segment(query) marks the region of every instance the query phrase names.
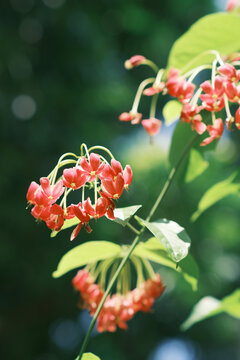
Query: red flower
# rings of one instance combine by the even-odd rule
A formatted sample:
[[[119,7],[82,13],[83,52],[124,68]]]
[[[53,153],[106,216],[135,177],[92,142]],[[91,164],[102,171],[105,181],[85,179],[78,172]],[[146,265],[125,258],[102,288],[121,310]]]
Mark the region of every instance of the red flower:
[[[83,206],[87,214],[95,218],[99,218],[105,215],[107,211],[108,203],[108,202],[105,197],[99,197],[94,207],[91,203],[91,201],[89,197],[88,197]]]
[[[240,129],[240,107],[239,107],[236,112],[235,115],[235,124],[239,131]]]
[[[225,91],[228,98],[231,102],[238,102],[236,103],[240,104],[240,85],[237,86],[233,83],[229,82],[226,86],[226,87]]]
[[[49,217],[46,221],[46,225],[51,229],[57,231],[59,231],[63,225],[64,223],[64,210],[59,205],[55,204],[53,205],[52,205],[50,209],[50,213]]]
[[[161,81],[159,85],[153,85],[153,86],[148,88],[143,91],[143,94],[147,96],[152,96],[159,93],[164,89],[165,85],[165,83]]]
[[[236,70],[234,66],[230,64],[226,63],[225,64],[219,67],[218,68],[218,72],[225,77],[227,81],[232,82],[238,82],[240,79],[240,70]]]
[[[86,182],[88,177],[85,172],[77,167],[72,167],[74,168],[64,169],[63,174],[63,183],[67,188],[71,188],[75,190],[81,188]]]
[[[32,208],[31,212],[32,216],[38,220],[48,221],[47,220],[50,215],[50,206],[46,207],[42,205],[36,205]]]
[[[157,134],[160,130],[162,122],[159,120],[155,118],[152,118],[148,119],[142,120],[142,124],[147,133],[151,136],[153,136]]]
[[[124,122],[131,121],[131,124],[135,125],[140,123],[142,118],[142,114],[140,113],[134,113],[128,112],[130,113],[124,112],[121,114],[120,113],[119,120],[122,121],[126,121]]]
[[[230,12],[230,11],[234,10],[237,5],[238,1],[239,0],[228,0],[226,7],[226,11]]]
[[[136,55],[134,56],[133,56],[129,59],[125,61],[124,65],[126,69],[132,69],[132,68],[140,65],[144,63],[146,59],[144,56],[140,55]]]
[[[123,172],[124,184],[125,182],[124,187],[126,189],[128,189],[128,187],[131,183],[133,178],[133,173],[130,165],[126,165],[126,166]]]
[[[179,74],[179,70],[175,69],[170,69],[169,73],[168,74],[166,85],[166,87],[170,96],[176,96],[176,89],[180,80]]]
[[[92,231],[91,227],[89,226],[90,216],[86,213],[85,209],[82,208],[82,204],[80,203],[77,205],[72,205],[72,209],[75,215],[80,221],[80,222],[75,228],[72,233],[70,237],[70,240],[73,241],[77,236],[80,231],[82,226],[84,226],[86,231],[89,233]]]
[[[201,146],[205,146],[212,142],[214,140],[221,137],[222,134],[224,129],[224,124],[221,118],[219,118],[214,121],[214,125],[209,125],[207,126],[207,130],[210,135],[210,137],[209,137],[202,141],[203,142],[199,145]]]
[[[193,95],[195,87],[194,84],[185,80],[182,80],[178,82],[175,89],[175,94],[174,96],[178,98],[178,99],[181,103],[185,104],[190,100]]]
[[[40,177],[40,182],[42,189],[43,193],[47,196],[49,203],[49,204],[53,204],[63,193],[64,189],[62,180],[60,180],[54,185],[50,185],[49,179],[46,177],[42,177],[41,179]]]
[[[182,110],[180,118],[183,121],[189,123],[191,123],[192,130],[196,130],[199,135],[200,133],[200,135],[204,133],[207,127],[202,121],[202,118],[200,114],[199,113],[202,109],[203,108],[199,106],[195,106],[193,109],[192,106],[189,104],[185,104],[182,109]]]
[[[108,179],[102,180],[102,191],[104,195],[110,198],[117,199],[121,196],[124,189],[124,185],[125,185],[123,174],[119,173],[116,178],[116,180],[112,180]]]
[[[103,161],[101,164],[100,156],[99,154],[91,153],[89,159],[89,163],[84,156],[80,161],[80,165],[83,170],[85,173],[85,174],[89,176],[88,181],[94,181],[99,174],[103,171],[105,164]]]
[[[28,189],[27,194],[27,200],[30,205],[35,205],[36,203],[35,199],[35,195],[36,191],[40,188],[40,185],[33,181],[32,181]]]
[[[221,110],[224,106],[224,99],[223,97],[225,89],[224,86],[224,79],[219,76],[216,76],[214,84],[214,88],[211,84],[210,81],[206,81],[201,84],[200,86],[206,94],[200,95],[200,99],[203,101],[202,105],[206,110],[210,111],[214,111],[216,112]]]

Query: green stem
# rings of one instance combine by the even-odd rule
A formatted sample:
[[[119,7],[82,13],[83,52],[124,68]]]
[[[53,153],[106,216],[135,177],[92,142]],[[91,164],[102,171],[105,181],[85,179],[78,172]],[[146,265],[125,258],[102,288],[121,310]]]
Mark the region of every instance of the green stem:
[[[139,230],[138,230],[132,225],[128,222],[127,225],[133,232],[139,235],[140,231],[139,233]]]
[[[146,229],[143,225],[138,235],[134,238],[133,242],[124,258],[123,258],[118,267],[108,286],[102,299],[98,306],[90,325],[87,333],[84,340],[79,354],[75,360],[81,360],[82,356],[84,353],[88,343],[90,339],[91,334],[101,310],[103,306],[106,299],[115,283],[121,271],[133,252],[139,241],[142,234]],[[149,221],[155,212],[157,208],[163,199],[169,188],[177,171],[181,164],[184,158],[187,154],[198,137],[197,133],[191,140],[184,150],[176,164],[172,169],[169,174],[168,178],[163,188],[158,197],[149,214],[146,219],[146,221]]]

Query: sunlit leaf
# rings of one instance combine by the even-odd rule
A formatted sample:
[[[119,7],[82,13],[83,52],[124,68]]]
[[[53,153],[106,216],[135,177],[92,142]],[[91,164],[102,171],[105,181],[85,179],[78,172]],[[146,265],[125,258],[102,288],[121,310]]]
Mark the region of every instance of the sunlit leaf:
[[[186,173],[185,180],[187,183],[192,181],[197,177],[203,173],[207,168],[209,164],[203,157],[200,152],[193,148],[190,153],[189,161]]]
[[[181,274],[184,278],[191,286],[193,291],[197,291],[198,273],[199,273],[197,265],[193,258],[189,255],[184,259],[177,265],[170,257],[167,252],[165,247],[159,242],[159,240],[154,237],[147,240],[149,241],[143,242],[138,244],[133,253],[136,256],[147,259],[154,262],[173,269],[174,270]]]
[[[82,357],[81,356],[81,360],[99,360],[101,359],[97,356],[91,353],[84,353]],[[79,360],[79,357],[78,357],[74,360]]]
[[[61,229],[61,231],[70,227],[78,225],[80,221],[77,217],[73,217],[75,218],[65,220],[64,223],[64,224]],[[54,237],[60,232],[58,231],[52,231],[50,236],[53,237]]]
[[[190,239],[184,228],[175,222],[170,220],[165,219],[161,219],[157,221],[153,222],[148,222],[141,219],[143,223],[152,233],[160,242],[166,249],[171,258],[176,262],[180,261],[187,256],[189,249],[191,240]]]
[[[221,200],[225,197],[232,194],[239,194],[240,188],[240,184],[238,183],[233,183],[233,182],[237,175],[236,171],[229,177],[225,180],[218,183],[214,185],[209,189],[207,190],[199,202],[197,211],[192,215],[191,220],[194,221],[205,211],[211,206]]]
[[[240,20],[238,15],[227,13],[218,13],[205,16],[192,25],[189,30],[174,43],[169,56],[168,64],[168,68],[172,67],[187,71],[199,65],[211,63],[215,56],[205,52],[211,50],[216,50],[223,55],[228,55],[233,52],[240,50],[240,39],[239,35],[240,31]]]
[[[163,116],[165,120],[165,124],[166,126],[170,126],[173,122],[179,119],[181,112],[182,108],[182,104],[179,102],[175,100],[172,100],[167,102],[163,109]]]
[[[75,247],[65,254],[62,258],[59,263],[56,271],[52,274],[54,278],[57,278],[72,270],[80,267],[84,265],[89,264],[101,260],[112,257],[118,257],[121,253],[121,247],[118,245],[111,242],[106,241],[102,241],[90,241]]]
[[[122,225],[122,226],[126,226],[129,221],[134,214],[138,211],[138,209],[142,207],[142,205],[134,205],[136,206],[132,206],[121,208],[117,208],[114,210],[114,214],[116,218],[114,221]]]
[[[225,297],[221,300],[211,297],[205,297],[198,302],[194,307],[191,313],[181,326],[181,330],[186,330],[196,323],[203,320],[218,314],[222,313],[226,313],[236,318],[240,319],[240,289],[237,289],[231,294]]]

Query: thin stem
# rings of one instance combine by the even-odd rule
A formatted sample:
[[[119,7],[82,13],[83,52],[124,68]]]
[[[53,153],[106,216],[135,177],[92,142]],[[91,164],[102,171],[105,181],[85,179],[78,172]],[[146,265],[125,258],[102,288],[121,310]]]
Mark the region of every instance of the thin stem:
[[[141,82],[141,83],[138,88],[133,104],[131,112],[133,113],[137,113],[138,107],[142,93],[145,87],[149,84],[154,82],[155,80],[155,78],[148,78]]]
[[[89,151],[88,149],[89,153],[95,149],[103,150],[104,151],[113,159],[114,159],[114,157],[110,150],[103,146],[97,146],[99,145],[95,146],[94,146],[90,148],[89,147]]]
[[[158,97],[158,94],[155,94],[152,98],[150,110],[150,113],[149,118],[155,118],[156,114],[156,109]]]
[[[143,64],[143,65],[147,65],[151,67],[157,74],[158,71],[158,66],[150,60],[148,59],[146,59]]]
[[[91,334],[101,310],[103,305],[105,301],[116,281],[124,266],[130,257],[135,248],[139,242],[140,238],[145,229],[143,225],[138,235],[134,238],[133,242],[124,258],[123,258],[118,267],[108,286],[102,299],[99,304],[95,314],[91,322],[87,333],[84,340],[80,351],[78,357],[74,360],[81,360],[82,356],[84,353],[90,338]],[[154,214],[157,208],[163,199],[167,192],[172,182],[174,177],[184,158],[187,154],[198,137],[197,133],[190,141],[184,150],[176,164],[172,169],[169,174],[168,178],[163,188],[158,197],[149,214],[146,219],[148,222]]]
[[[140,231],[139,233],[139,230],[138,230],[132,225],[128,222],[127,225],[132,231],[138,235],[139,235]]]

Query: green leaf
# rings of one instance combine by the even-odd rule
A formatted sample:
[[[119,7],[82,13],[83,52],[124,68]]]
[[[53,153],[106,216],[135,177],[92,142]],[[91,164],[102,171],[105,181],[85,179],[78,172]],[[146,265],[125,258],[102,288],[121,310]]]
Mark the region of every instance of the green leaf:
[[[172,100],[167,102],[163,109],[163,116],[165,120],[165,125],[168,126],[169,126],[174,122],[179,119],[181,112],[182,108],[182,104],[179,102],[175,100]]]
[[[118,245],[111,242],[106,241],[102,241],[90,241],[75,247],[65,254],[62,258],[59,263],[56,271],[52,275],[55,279],[74,269],[90,263],[91,263],[108,258],[120,256],[121,252],[121,247]]]
[[[155,222],[148,222],[141,219],[143,223],[152,233],[160,242],[166,249],[171,258],[176,262],[180,261],[187,256],[191,241],[184,228],[175,222],[170,220],[165,219],[161,219]]]
[[[84,353],[81,359],[82,360],[99,360],[101,359],[97,356],[91,353]],[[78,357],[75,359],[78,360]]]
[[[233,183],[233,182],[237,175],[237,172],[234,172],[229,178],[214,185],[209,189],[207,190],[199,202],[197,211],[193,213],[192,218],[191,216],[191,221],[195,221],[199,216],[211,206],[225,197],[232,194],[239,194],[240,188],[240,184],[238,183]]]
[[[239,35],[240,31],[240,20],[239,15],[227,13],[218,13],[205,16],[192,25],[189,30],[174,43],[169,56],[168,64],[168,68],[172,67],[187,71],[199,65],[211,63],[215,57],[213,54],[205,53],[210,50],[216,50],[223,55],[228,55],[239,50],[240,50],[240,39]]]
[[[180,121],[177,125],[175,129],[172,137],[171,144],[169,152],[169,160],[171,167],[175,166],[179,158],[179,156],[184,150],[186,146],[189,142],[190,140],[193,136],[193,132],[190,125],[186,123],[184,123]],[[188,161],[188,157],[186,155],[186,158],[184,162],[185,166]]]
[[[200,152],[193,148],[190,153],[190,156],[186,174],[185,179],[186,182],[188,183],[192,181],[206,170],[209,165],[210,164],[206,161],[204,159]]]
[[[114,221],[122,225],[122,226],[126,226],[130,219],[138,210],[138,209],[142,207],[142,205],[134,205],[136,206],[132,206],[121,208],[117,208],[114,210],[114,214],[116,218]]]
[[[181,330],[186,330],[196,323],[203,320],[213,316],[224,312],[240,320],[240,289],[236,289],[233,293],[225,297],[221,300],[211,297],[205,297],[198,302],[194,307],[189,317],[185,320],[181,326]]]
[[[167,252],[165,247],[159,242],[159,240],[154,237],[148,240],[148,241],[140,243],[137,245],[133,253],[133,255],[143,258],[147,259],[154,262],[170,268],[176,271],[182,275],[185,280],[189,283],[193,291],[197,291],[198,273],[199,275],[198,267],[196,263],[193,258],[189,255],[184,259],[177,265],[170,257]]]

